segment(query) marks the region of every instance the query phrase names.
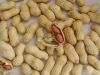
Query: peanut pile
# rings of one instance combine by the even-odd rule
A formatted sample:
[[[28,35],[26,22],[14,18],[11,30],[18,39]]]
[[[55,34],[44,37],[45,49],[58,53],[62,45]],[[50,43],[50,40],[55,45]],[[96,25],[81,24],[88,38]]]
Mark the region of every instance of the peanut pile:
[[[54,0],[52,4],[50,3],[53,1],[47,0],[18,0],[6,0],[5,2],[1,2],[0,5],[0,53],[3,53],[0,57],[0,75],[82,75],[83,72],[87,72],[88,75],[100,75],[100,59],[97,57],[100,57],[100,14],[98,11],[100,7],[100,4],[96,3],[89,5],[86,4],[85,0]],[[84,30],[83,28],[84,24],[92,24],[91,27],[91,31],[86,35]],[[18,74],[14,73],[11,69],[18,67],[19,67],[20,73]],[[34,20],[28,25],[27,26],[27,22],[31,20],[30,19]],[[77,4],[77,9],[76,11],[75,4]],[[35,17],[35,19],[32,18]],[[34,43],[33,41],[34,38]],[[7,72],[6,74],[4,73]]]

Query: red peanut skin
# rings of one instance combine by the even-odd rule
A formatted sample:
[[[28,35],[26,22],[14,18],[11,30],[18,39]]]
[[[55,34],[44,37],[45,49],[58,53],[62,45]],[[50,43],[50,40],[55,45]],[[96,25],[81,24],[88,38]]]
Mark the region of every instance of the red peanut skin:
[[[53,32],[57,43],[63,43],[64,41],[64,39],[62,34],[60,30],[57,26],[53,24],[51,28],[52,32]]]
[[[55,36],[57,40],[60,40],[57,42],[62,43],[63,43],[64,40],[61,34],[58,34]]]
[[[7,64],[1,61],[0,60],[0,65],[6,70],[11,70],[12,69],[11,65],[7,65]]]
[[[5,63],[1,61],[0,60],[0,65],[3,65]]]
[[[3,65],[3,68],[6,70],[11,70],[12,69],[11,65]]]
[[[53,33],[60,34],[61,33],[59,29],[54,25],[52,25],[52,29]]]

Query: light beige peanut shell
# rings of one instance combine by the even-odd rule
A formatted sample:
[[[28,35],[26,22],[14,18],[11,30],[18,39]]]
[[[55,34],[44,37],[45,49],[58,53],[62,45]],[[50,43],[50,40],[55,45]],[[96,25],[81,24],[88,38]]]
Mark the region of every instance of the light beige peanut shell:
[[[53,34],[48,32],[48,33],[44,38],[44,40],[48,43],[53,43],[51,42],[55,39],[54,38]]]
[[[66,17],[59,6],[55,4],[51,4],[50,7],[51,10],[55,15],[57,19],[64,20],[66,19]]]
[[[1,12],[0,14],[0,22],[1,20]]]
[[[75,63],[79,63],[79,57],[75,50],[74,46],[68,43],[64,45],[64,48],[65,54],[71,62]]]
[[[43,45],[48,47],[52,47],[56,48],[58,46],[55,44],[51,44],[47,42],[43,39],[38,39],[38,42],[42,43]]]
[[[31,75],[32,73],[32,69],[31,68],[28,64],[24,63],[20,66],[20,69],[23,75]]]
[[[88,58],[88,63],[94,67],[96,69],[100,71],[100,60],[98,59],[94,56],[89,55]]]
[[[23,37],[24,41],[24,43],[28,43],[32,38],[36,31],[38,27],[38,23],[34,22],[32,22],[27,28],[26,32]]]
[[[77,41],[75,36],[74,31],[71,27],[66,27],[64,30],[65,37],[66,41],[70,43],[71,44],[75,45]]]
[[[8,34],[7,23],[5,21],[1,21],[0,24],[0,40],[7,41],[9,41]]]
[[[52,23],[48,18],[43,15],[40,15],[38,19],[39,19],[39,22],[41,26],[42,26],[47,30],[51,32],[51,27]]]
[[[1,40],[0,41],[0,51],[3,51],[3,55],[6,59],[13,60],[14,56],[15,58],[15,53],[11,45]]]
[[[100,75],[100,71],[96,70],[93,70],[95,71],[91,74],[94,75]]]
[[[3,75],[3,69],[1,67],[1,71],[0,74]]]
[[[50,75],[52,68],[54,67],[55,61],[53,57],[54,56],[50,56],[46,62],[46,63],[41,73],[41,75]]]
[[[88,65],[84,65],[83,67],[83,71],[87,72],[87,74],[92,75],[93,71],[94,73],[94,68],[92,66]]]
[[[72,18],[68,18],[64,21],[56,21],[54,22],[56,26],[60,28],[61,29],[65,29],[63,28],[68,27],[72,25],[74,21],[74,19]]]
[[[12,1],[17,2],[24,1],[22,0],[9,0],[7,1]]]
[[[32,70],[32,69],[28,64],[24,63],[23,63],[20,68],[23,75],[39,75],[41,74],[37,71],[35,70]]]
[[[15,49],[16,56],[13,60],[12,62],[14,66],[18,66],[22,64],[24,60],[23,55],[25,47],[26,46],[22,43],[20,43]]]
[[[73,5],[72,3],[66,0],[56,0],[55,3],[59,6],[65,10],[70,11],[68,10],[72,10],[74,6]]]
[[[49,47],[53,47],[56,48],[57,46],[58,45],[51,43],[53,44],[49,43],[48,43],[42,38],[38,39],[37,41],[41,43],[45,46]]]
[[[93,25],[92,25],[91,29],[94,30],[100,37],[100,26],[96,24],[95,24]]]
[[[0,51],[3,52],[3,56],[0,56],[0,69],[4,65],[6,64],[9,69],[9,64],[13,69],[13,66],[18,67],[20,67],[21,73],[23,75],[82,75],[83,66],[85,65],[87,70],[88,73],[89,71],[89,75],[100,75],[100,60],[95,56],[99,55],[100,47],[100,25],[99,27],[100,21],[100,13],[97,12],[99,8],[99,4],[95,4],[90,6],[85,4],[85,0],[54,0],[55,4],[48,4],[49,0],[28,0],[25,4],[23,0],[7,0],[6,2],[2,3],[0,3],[0,12],[1,10],[0,17]],[[53,28],[52,30],[52,25],[53,25],[57,26],[61,33],[64,33],[64,37],[63,34],[62,34],[64,41],[65,41],[66,38],[66,44],[65,42],[63,44],[55,42],[55,38],[54,33],[52,34]],[[91,29],[92,31],[85,38],[85,34],[83,30],[83,24],[91,23],[89,22],[96,23],[95,25],[92,25]],[[39,22],[32,22],[31,24],[26,27],[22,21],[26,21],[30,20],[31,16],[34,16],[38,18]],[[33,38],[36,37],[35,43],[36,44],[31,46],[29,45],[31,40],[33,42],[32,38]],[[8,27],[5,21],[6,20],[10,20],[11,18],[11,22],[12,26]],[[77,2],[79,9],[79,11],[75,11],[74,8],[74,4]],[[17,9],[16,3],[20,1],[23,1],[23,2],[21,2],[21,6]],[[7,75],[16,75],[12,72],[8,72],[10,73],[4,74]],[[68,19],[66,14],[65,16],[66,13],[62,10],[68,11],[67,15],[68,13],[69,18]],[[21,38],[22,40],[19,39],[21,33]],[[5,62],[3,63],[3,65],[1,61]],[[47,34],[52,33],[49,35]],[[40,23],[40,28],[39,26]]]
[[[37,29],[36,34],[37,39],[42,38],[46,37],[45,36],[44,29],[41,27]]]
[[[80,6],[79,11],[82,13],[88,13],[89,12],[91,7],[89,5],[85,5],[81,7]]]
[[[95,44],[100,51],[100,38],[98,34],[94,31],[91,31],[89,34],[90,38]]]
[[[30,14],[33,16],[39,16],[41,13],[40,9],[37,3],[32,0],[28,0],[28,2],[27,3],[30,9]]]
[[[100,25],[100,13],[96,13],[90,12],[88,14],[92,22],[99,23]]]
[[[10,44],[14,47],[18,45],[20,41],[19,36],[15,27],[11,26],[9,28],[8,35],[9,33]]]
[[[79,40],[84,40],[85,34],[84,35],[83,25],[82,21],[78,20],[74,22],[73,25],[73,30],[75,31],[75,35],[78,41]]]
[[[82,16],[80,20],[84,23],[87,24],[85,23],[90,23],[90,19],[89,15],[82,13]]]
[[[79,56],[80,63],[85,64],[87,64],[88,63],[87,58],[87,54],[85,50],[85,46],[83,42],[84,41],[80,41],[76,44],[75,49],[76,51]]]
[[[65,27],[71,26],[74,21],[74,19],[72,18],[68,18],[64,21],[64,26],[65,24],[64,28]]]
[[[36,70],[32,70],[32,74],[30,75],[40,75],[40,72]]]
[[[5,74],[7,75],[17,75],[13,72],[9,72],[7,73]]]
[[[85,43],[87,53],[92,55],[97,56],[99,54],[99,50],[98,49],[94,43],[90,38],[91,37],[86,37],[84,40],[84,45]]]
[[[6,42],[10,41],[9,40],[8,33],[8,29],[6,27],[1,33],[1,39]]]
[[[81,75],[82,74],[83,66],[82,64],[77,64],[75,65],[74,65],[72,70],[71,73],[73,75]]]
[[[26,63],[28,64],[34,69],[38,71],[41,71],[43,69],[44,65],[43,61],[29,54],[25,54],[24,57]]]
[[[12,25],[16,26],[16,25],[20,23],[21,21],[20,15],[17,15],[13,17],[12,20]]]
[[[50,0],[32,0],[38,3],[45,3],[49,1]]]
[[[68,13],[69,16],[75,19],[81,19],[82,17],[82,15],[78,12],[74,10],[70,11]]]
[[[80,6],[86,5],[85,4],[85,0],[76,0],[77,4]]]
[[[74,3],[75,3],[76,0],[68,0],[69,2]]]
[[[3,12],[1,14],[1,20],[7,20],[16,15],[19,14],[20,10],[21,9],[15,7],[11,9]]]
[[[9,2],[4,2],[0,3],[0,11],[2,11],[10,9],[14,7],[15,6],[15,2],[11,1],[7,1]]]
[[[46,46],[44,45],[40,42],[36,42],[36,46],[40,49],[43,50],[45,50]]]
[[[24,34],[26,30],[26,28],[24,24],[24,23],[21,22],[15,25],[13,25],[17,30],[20,34]]]
[[[30,19],[31,15],[30,17],[30,13],[28,5],[25,3],[21,3],[20,8],[20,15],[22,19],[22,20],[26,21]]]
[[[0,29],[5,30],[3,29],[7,28],[7,22],[5,21],[1,21],[0,24]]]
[[[55,48],[53,47],[47,47],[47,49],[46,50],[49,55],[55,55]]]
[[[52,67],[51,75],[60,75],[61,73],[62,68],[63,68],[67,61],[67,57],[65,55],[61,55],[61,56],[57,58],[55,64],[53,68]]]
[[[59,44],[57,48],[56,49],[56,54],[59,56],[64,54],[64,51],[63,44]]]
[[[54,37],[47,37],[49,38],[45,37],[44,40],[44,41],[48,43],[52,43],[53,40],[54,42]]]
[[[38,28],[36,32],[37,42],[36,43],[37,47],[41,49],[42,50],[43,50],[47,47],[46,46],[42,44],[42,43],[37,40],[45,37],[44,31],[42,27],[39,28]]]
[[[42,3],[40,5],[41,12],[51,21],[54,21],[55,19],[55,15],[54,14],[49,8],[46,4]]]
[[[40,59],[47,60],[48,58],[48,54],[44,51],[40,50],[37,46],[33,45],[35,46],[28,46],[25,48],[25,52],[31,54],[36,57]]]
[[[91,66],[90,65],[86,65],[85,64],[84,69],[87,73],[89,75],[100,75],[100,71],[98,70],[97,70]]]
[[[93,5],[92,3],[90,10],[91,12],[95,12],[98,11],[98,10],[100,6],[100,4],[98,3],[94,3]]]
[[[70,73],[73,67],[73,63],[70,61],[68,61],[65,66],[64,66],[62,70],[61,75],[70,75]]]

